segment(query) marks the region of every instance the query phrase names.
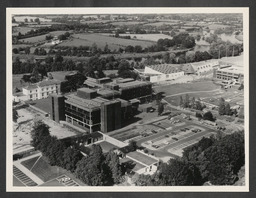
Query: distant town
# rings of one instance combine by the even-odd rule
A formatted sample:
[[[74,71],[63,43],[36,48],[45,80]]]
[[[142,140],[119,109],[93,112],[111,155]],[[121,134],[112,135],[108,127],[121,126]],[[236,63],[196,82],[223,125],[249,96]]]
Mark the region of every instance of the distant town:
[[[12,15],[12,79],[13,89],[12,93],[13,115],[13,187],[45,187],[54,186],[58,187],[91,186],[217,186],[224,185],[245,186],[245,162],[244,127],[245,123],[244,108],[244,84],[243,21],[243,14],[198,14],[146,14],[40,15]]]

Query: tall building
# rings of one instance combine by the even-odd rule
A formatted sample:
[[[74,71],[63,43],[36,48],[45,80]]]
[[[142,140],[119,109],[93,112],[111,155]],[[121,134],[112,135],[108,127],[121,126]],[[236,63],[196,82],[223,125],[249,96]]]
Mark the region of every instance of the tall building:
[[[96,90],[94,90],[87,88],[82,88],[77,90],[77,93],[66,96],[65,105],[65,120],[70,123],[87,131],[90,132],[101,130],[103,132],[108,132],[117,129],[121,128],[121,102],[117,100],[111,100],[105,99],[101,97],[98,97]]]
[[[64,103],[65,99],[64,96],[56,94],[51,94],[49,98],[50,100],[51,105],[50,106],[50,115],[51,119],[57,122],[59,122],[61,120],[65,120],[65,101]]]

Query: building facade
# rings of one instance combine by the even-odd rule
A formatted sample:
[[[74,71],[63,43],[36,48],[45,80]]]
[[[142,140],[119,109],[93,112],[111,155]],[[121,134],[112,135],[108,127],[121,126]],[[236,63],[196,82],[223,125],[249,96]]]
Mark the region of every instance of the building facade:
[[[24,95],[26,100],[34,100],[46,98],[51,94],[55,94],[53,93],[59,94],[60,92],[60,81],[54,80],[50,80],[46,81],[43,81],[39,83],[31,85],[28,86],[23,88],[23,95]]]

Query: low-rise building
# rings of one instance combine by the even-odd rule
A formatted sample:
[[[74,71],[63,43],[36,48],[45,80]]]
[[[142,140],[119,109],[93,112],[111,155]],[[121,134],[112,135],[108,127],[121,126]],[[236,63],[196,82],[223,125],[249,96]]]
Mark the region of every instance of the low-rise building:
[[[48,81],[43,81],[35,84],[29,85],[23,88],[23,93],[25,101],[26,100],[36,100],[38,99],[47,98],[50,94],[54,93],[59,94],[60,92],[60,81],[56,80],[46,80]]]
[[[216,79],[228,81],[234,81],[236,83],[241,84],[244,80],[244,78],[243,67],[233,66],[229,66],[231,67],[220,68],[216,70],[214,76]]]

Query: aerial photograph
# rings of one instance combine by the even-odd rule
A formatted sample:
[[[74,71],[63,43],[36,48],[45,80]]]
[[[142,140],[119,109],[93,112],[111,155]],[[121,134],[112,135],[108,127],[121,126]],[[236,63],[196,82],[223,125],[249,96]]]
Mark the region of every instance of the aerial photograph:
[[[12,122],[8,133],[11,137],[11,185],[18,188],[27,187],[41,189],[48,187],[57,187],[61,190],[67,187],[88,188],[92,186],[124,187],[135,186],[208,186],[245,186],[246,181],[245,138],[246,78],[244,60],[244,26],[243,13],[163,13],[113,14],[109,13],[81,14],[48,14],[12,14],[10,23],[12,30],[11,61],[12,75]]]

